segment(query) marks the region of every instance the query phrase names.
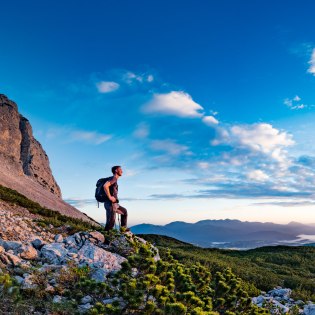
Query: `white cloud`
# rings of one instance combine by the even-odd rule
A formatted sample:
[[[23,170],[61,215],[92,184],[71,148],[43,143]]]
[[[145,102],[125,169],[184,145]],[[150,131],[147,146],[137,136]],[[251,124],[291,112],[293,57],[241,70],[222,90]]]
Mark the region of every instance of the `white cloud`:
[[[300,101],[302,99],[297,95],[292,99],[295,101]]]
[[[312,74],[313,75],[315,75],[315,47],[312,51],[311,58],[309,62],[308,62],[310,65],[309,69],[308,67],[308,72]]]
[[[307,105],[302,103],[298,103],[302,100],[301,99],[297,94],[295,97],[291,99],[287,98],[284,100],[284,104],[292,110],[295,110],[304,109],[308,107],[314,107],[314,105]]]
[[[202,119],[202,120],[206,125],[211,126],[219,124],[219,122],[215,117],[211,116],[204,116]]]
[[[294,143],[291,136],[285,132],[281,132],[275,128],[271,125],[266,123],[258,123],[260,124],[249,125],[245,125],[233,126],[231,129],[231,133],[236,143],[242,146],[250,148],[252,150],[265,153],[272,153],[277,149],[293,145]]]
[[[98,145],[102,143],[107,141],[112,138],[112,135],[104,134],[93,131],[89,131],[73,129],[73,128],[65,126],[61,126],[57,127],[49,128],[46,133],[46,137],[49,139],[57,139],[55,138],[61,139],[67,142],[83,142],[91,144]]]
[[[190,95],[184,92],[180,91],[174,91],[164,94],[154,94],[152,100],[143,107],[143,111],[147,113],[157,113],[176,116],[181,117],[201,117],[204,115],[198,111],[204,110],[202,106],[193,101]]]
[[[118,83],[110,81],[101,81],[97,83],[96,82],[96,86],[99,92],[102,93],[107,93],[112,92],[118,89],[121,86]]]
[[[113,136],[95,132],[83,131],[73,131],[70,133],[70,137],[71,141],[81,141],[92,144],[98,145],[109,140]]]
[[[150,82],[154,81],[154,76],[150,74],[150,75],[147,76],[147,81]]]
[[[269,178],[269,176],[261,170],[254,170],[252,171],[247,174],[247,178],[250,180],[263,182],[264,181],[268,180]]]
[[[186,146],[178,144],[172,140],[155,140],[153,141],[152,141],[150,146],[151,148],[152,149],[156,151],[163,151],[171,155],[178,155],[183,154],[188,155],[192,154],[187,150],[190,149]]]
[[[133,72],[129,71],[125,73],[124,73],[123,77],[123,81],[130,85],[134,83],[135,82],[143,83],[145,82],[149,82],[149,83],[154,81],[154,76],[151,74],[137,74]]]
[[[136,138],[147,138],[150,132],[149,127],[148,125],[144,123],[140,123],[137,127],[133,134]]]

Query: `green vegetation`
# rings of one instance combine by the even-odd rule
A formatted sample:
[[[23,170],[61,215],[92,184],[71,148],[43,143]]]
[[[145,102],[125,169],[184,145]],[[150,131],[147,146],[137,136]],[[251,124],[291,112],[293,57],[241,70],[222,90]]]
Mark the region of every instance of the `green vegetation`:
[[[94,306],[88,311],[88,315],[107,314],[119,314],[208,315],[219,315],[224,314],[241,315],[269,314],[267,310],[251,305],[251,300],[242,280],[235,276],[230,269],[212,274],[208,268],[198,263],[187,266],[179,262],[168,251],[164,260],[155,261],[153,252],[150,244],[144,244],[135,239],[129,241],[134,245],[134,253],[128,256],[127,261],[122,264],[122,269],[115,274],[110,274],[105,282],[96,282],[90,278],[90,267],[79,267],[70,262],[67,269],[62,269],[56,274],[49,271],[39,273],[38,270],[29,271],[37,286],[22,291],[7,272],[0,274],[0,299],[6,303],[0,303],[0,313],[25,314],[31,314],[45,311],[55,315],[64,315],[77,314],[81,299],[85,296],[90,295]],[[53,277],[57,284],[52,292],[46,289],[49,282]],[[63,303],[53,303],[52,298],[58,294],[61,298]]]
[[[172,254],[178,261],[186,266],[189,266],[198,262],[213,272],[221,272],[227,268],[231,268],[232,272],[246,282],[247,290],[251,296],[255,291],[255,287],[261,290],[268,291],[274,287],[279,285],[293,289],[293,298],[305,300],[315,300],[315,269],[314,265],[315,253],[315,248],[304,246],[297,247],[283,246],[275,246],[265,247],[244,251],[199,248],[190,244],[179,241],[169,237],[157,235],[142,235],[140,236],[159,247],[162,258],[167,256],[168,249],[170,249]]]
[[[29,199],[15,190],[0,185],[0,199],[9,203],[20,206],[26,209],[30,212],[41,216],[41,219],[39,221],[39,225],[44,226],[51,224],[55,227],[66,226],[70,227],[70,232],[73,233],[80,231],[85,231],[93,229],[102,231],[104,229],[102,227],[98,227],[80,219],[70,217],[63,215],[56,211],[51,210],[41,206],[40,204]]]
[[[105,314],[176,314],[180,315],[189,314],[193,315],[246,314],[269,314],[266,310],[258,308],[252,305],[248,294],[242,286],[242,282],[228,269],[222,272],[211,274],[207,268],[198,263],[188,266],[181,264],[168,252],[164,260],[154,261],[150,244],[137,243],[136,252],[128,257],[128,261],[122,264],[122,270],[108,279],[109,287],[107,299],[111,303],[104,303],[100,300],[89,312],[90,315]]]

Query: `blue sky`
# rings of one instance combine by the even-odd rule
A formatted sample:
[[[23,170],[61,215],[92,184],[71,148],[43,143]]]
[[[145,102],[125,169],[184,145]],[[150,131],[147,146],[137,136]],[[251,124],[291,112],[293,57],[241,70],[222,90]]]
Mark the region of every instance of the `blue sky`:
[[[109,176],[111,165],[122,165],[125,172],[119,183],[121,204],[129,209],[130,225],[144,222],[158,224],[178,220],[193,222],[203,219],[237,218],[241,220],[285,223],[295,221],[314,223],[315,146],[313,126],[315,115],[315,26],[313,22],[314,2],[310,1],[117,1],[68,1],[64,2],[22,1],[3,2],[0,24],[0,92],[17,102],[21,113],[30,120],[36,137],[42,143],[50,158],[52,170],[62,190],[64,198],[99,221],[105,221],[105,211],[97,208],[93,199],[95,183],[99,177]]]

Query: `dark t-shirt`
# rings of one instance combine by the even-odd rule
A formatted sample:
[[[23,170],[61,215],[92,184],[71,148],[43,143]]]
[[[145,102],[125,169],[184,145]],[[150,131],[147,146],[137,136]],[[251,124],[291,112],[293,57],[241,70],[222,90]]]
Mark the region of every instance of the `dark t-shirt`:
[[[118,189],[117,178],[113,176],[111,179],[111,181],[115,182],[110,186],[110,192],[113,197],[117,199],[118,199]]]

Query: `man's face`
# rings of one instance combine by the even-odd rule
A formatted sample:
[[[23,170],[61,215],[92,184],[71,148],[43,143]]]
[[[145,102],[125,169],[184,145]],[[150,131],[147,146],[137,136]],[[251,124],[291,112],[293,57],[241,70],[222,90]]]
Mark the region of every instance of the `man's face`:
[[[116,174],[120,176],[122,176],[123,172],[122,167],[121,169],[120,167],[116,169]]]

